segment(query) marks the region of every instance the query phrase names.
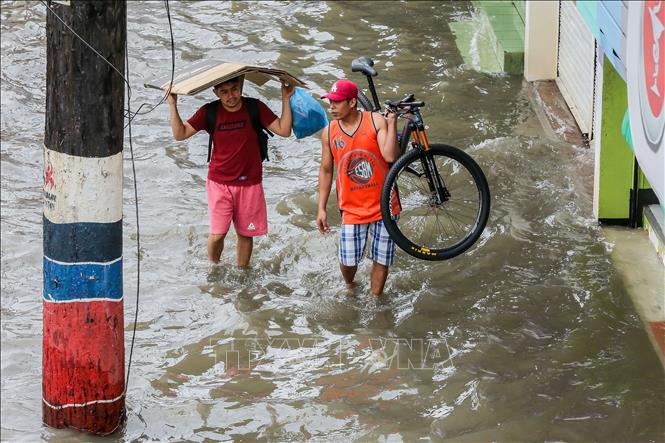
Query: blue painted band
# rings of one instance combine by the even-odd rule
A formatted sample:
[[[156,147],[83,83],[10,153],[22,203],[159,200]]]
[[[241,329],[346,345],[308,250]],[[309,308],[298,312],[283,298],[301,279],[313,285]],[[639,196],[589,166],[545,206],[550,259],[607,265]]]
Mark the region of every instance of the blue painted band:
[[[109,262],[122,256],[122,219],[113,223],[73,223],[63,224],[53,223],[43,216],[44,255],[56,261],[71,263],[86,262]]]
[[[122,298],[123,291],[122,278],[122,258],[107,264],[98,263],[78,264],[64,264],[52,261],[44,257],[43,267],[44,271],[44,287],[43,298],[48,301],[63,302],[81,300],[109,299],[118,300]]]

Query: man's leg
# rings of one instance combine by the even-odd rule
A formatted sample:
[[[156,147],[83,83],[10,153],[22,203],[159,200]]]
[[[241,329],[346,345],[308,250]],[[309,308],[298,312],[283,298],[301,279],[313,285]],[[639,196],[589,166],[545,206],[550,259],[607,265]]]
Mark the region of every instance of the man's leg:
[[[216,264],[219,263],[220,259],[224,246],[225,233],[221,235],[213,234],[209,234],[207,247],[208,255],[209,260]]]
[[[237,234],[238,238],[237,243],[237,264],[238,268],[247,268],[249,264],[252,252],[253,246],[253,238]]]
[[[357,266],[362,257],[367,239],[368,228],[368,224],[342,224],[341,229],[341,234],[338,257],[340,262],[340,269],[346,284],[350,288],[355,286],[354,280],[357,270]]]
[[[346,284],[349,289],[355,286],[354,278],[357,270],[357,266],[346,266],[340,263],[340,269]]]
[[[238,237],[237,244],[237,266],[240,268],[248,268],[253,249],[253,237],[265,235],[268,229],[267,224],[267,210],[264,192],[261,184],[244,186],[235,186],[230,188],[234,196],[234,217],[233,222]]]
[[[233,212],[231,195],[226,185],[207,180],[206,185],[206,189],[208,200],[208,208],[210,228],[207,246],[207,251],[209,260],[214,263],[219,263],[224,246],[224,240],[230,226]]]
[[[373,261],[371,273],[371,291],[373,295],[378,296],[382,294],[385,285],[389,270],[389,266],[393,264],[395,254],[396,246],[390,237],[382,221],[380,220],[370,224],[370,257]]]
[[[372,266],[371,275],[371,285],[370,290],[373,295],[378,296],[382,294],[388,274],[389,268],[388,266],[382,265],[374,261]]]

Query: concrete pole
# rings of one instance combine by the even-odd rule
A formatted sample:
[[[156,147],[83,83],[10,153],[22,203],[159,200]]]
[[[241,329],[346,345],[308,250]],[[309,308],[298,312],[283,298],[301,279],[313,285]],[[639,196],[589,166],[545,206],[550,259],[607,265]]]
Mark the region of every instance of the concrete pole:
[[[70,427],[98,434],[107,434],[117,429],[124,415],[125,391],[123,293],[122,280],[122,169],[124,84],[122,77],[71,32],[54,14],[60,18],[120,71],[124,72],[126,33],[126,3],[122,1],[72,1],[68,4],[48,2],[53,11],[47,11],[47,55],[46,122],[44,148],[44,207],[43,230],[44,250],[43,329],[43,419],[46,425],[58,428]]]

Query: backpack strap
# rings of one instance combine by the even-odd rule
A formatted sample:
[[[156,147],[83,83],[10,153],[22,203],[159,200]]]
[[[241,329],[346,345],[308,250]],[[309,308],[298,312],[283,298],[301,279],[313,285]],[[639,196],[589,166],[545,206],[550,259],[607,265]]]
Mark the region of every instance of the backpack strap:
[[[263,139],[267,139],[267,135],[273,138],[274,134],[265,127],[264,127],[260,121],[258,102],[260,100],[250,97],[243,97],[243,99],[247,105],[250,121],[259,141],[260,152],[262,160],[268,160],[267,143],[260,141]]]
[[[208,149],[208,153],[207,162],[211,161],[212,150],[213,144],[213,136],[215,128],[220,99],[215,101],[210,102],[205,105],[206,118],[206,125],[205,129],[209,134]]]
[[[248,111],[252,125],[257,135],[260,131],[264,131],[271,137],[275,136],[272,132],[262,125],[260,118],[258,104],[259,100],[255,98],[249,97],[243,97],[243,99],[247,105]]]

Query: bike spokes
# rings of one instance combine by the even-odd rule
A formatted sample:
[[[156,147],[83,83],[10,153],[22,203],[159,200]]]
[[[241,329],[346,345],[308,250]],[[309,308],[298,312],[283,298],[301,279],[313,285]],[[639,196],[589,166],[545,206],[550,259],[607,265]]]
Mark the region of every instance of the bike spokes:
[[[439,152],[425,154],[424,152],[401,165],[395,179],[399,192],[401,212],[395,223],[396,229],[409,241],[428,250],[447,250],[457,247],[475,233],[477,227],[482,206],[480,190],[475,178],[468,168],[457,160]]]

